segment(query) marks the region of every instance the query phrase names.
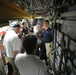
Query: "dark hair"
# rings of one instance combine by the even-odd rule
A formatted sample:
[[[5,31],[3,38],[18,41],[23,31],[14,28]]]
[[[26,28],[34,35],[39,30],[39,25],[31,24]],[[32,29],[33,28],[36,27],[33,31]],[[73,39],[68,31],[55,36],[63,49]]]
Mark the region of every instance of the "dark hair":
[[[37,39],[35,35],[32,35],[28,34],[23,38],[22,45],[27,54],[33,53],[36,47],[37,43]]]
[[[23,22],[22,24],[24,27],[24,23],[25,23],[27,22]]]
[[[49,24],[49,21],[48,20],[44,20],[45,22]]]

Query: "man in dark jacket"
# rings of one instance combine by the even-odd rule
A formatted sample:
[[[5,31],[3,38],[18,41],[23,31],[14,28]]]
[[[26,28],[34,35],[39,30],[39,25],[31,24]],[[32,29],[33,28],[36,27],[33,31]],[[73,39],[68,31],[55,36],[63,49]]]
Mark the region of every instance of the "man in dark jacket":
[[[43,25],[42,29],[43,29],[41,32],[41,36],[42,40],[45,44],[47,57],[48,59],[50,56],[50,52],[51,50],[50,45],[53,40],[53,33],[52,28],[49,27],[49,21],[48,20],[44,20],[42,25]]]

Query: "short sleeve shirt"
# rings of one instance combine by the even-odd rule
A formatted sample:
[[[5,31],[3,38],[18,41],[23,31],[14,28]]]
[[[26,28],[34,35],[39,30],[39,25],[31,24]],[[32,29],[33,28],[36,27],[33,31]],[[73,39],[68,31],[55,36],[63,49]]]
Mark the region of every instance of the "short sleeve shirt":
[[[7,31],[7,32],[4,38],[3,44],[5,47],[7,56],[11,58],[15,58],[14,57],[13,51],[19,51],[20,53],[21,43],[21,42],[18,36],[15,32],[14,30],[11,30]]]
[[[25,53],[23,54],[19,53],[19,55],[18,53],[15,59],[15,63],[18,69],[19,69],[20,75],[47,75],[45,63],[39,59],[38,58],[36,55],[29,55]]]

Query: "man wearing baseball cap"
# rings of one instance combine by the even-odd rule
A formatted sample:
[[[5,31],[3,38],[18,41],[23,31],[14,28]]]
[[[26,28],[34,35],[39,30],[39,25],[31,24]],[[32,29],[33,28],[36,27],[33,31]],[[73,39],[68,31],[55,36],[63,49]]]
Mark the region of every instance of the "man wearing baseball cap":
[[[20,32],[20,25],[18,21],[15,21],[10,24],[11,29],[7,31],[7,32],[4,38],[3,44],[5,48],[6,52],[6,54],[8,61],[10,64],[11,66],[12,64],[13,71],[10,71],[12,70],[8,68],[8,75],[12,75],[13,72],[14,74],[15,75],[19,75],[18,71],[14,62],[15,57],[20,51],[21,43],[19,38],[17,34]]]

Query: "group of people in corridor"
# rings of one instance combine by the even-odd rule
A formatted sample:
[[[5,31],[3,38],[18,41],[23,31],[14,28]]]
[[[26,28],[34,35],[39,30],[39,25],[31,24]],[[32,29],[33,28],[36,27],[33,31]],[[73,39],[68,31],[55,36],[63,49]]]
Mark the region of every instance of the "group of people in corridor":
[[[46,64],[48,58],[49,58],[48,54],[50,50],[50,44],[53,40],[53,33],[52,28],[49,27],[49,22],[48,20],[44,20],[42,24],[42,26],[37,25],[36,28],[37,26],[38,30],[37,29],[35,33],[35,28],[34,28],[31,30],[30,30],[26,27],[26,23],[24,22],[22,23],[23,27],[21,27],[18,21],[15,21],[10,24],[11,29],[9,29],[6,33],[4,37],[3,44],[3,45],[5,49],[8,62],[8,75],[47,75],[47,71]]]

